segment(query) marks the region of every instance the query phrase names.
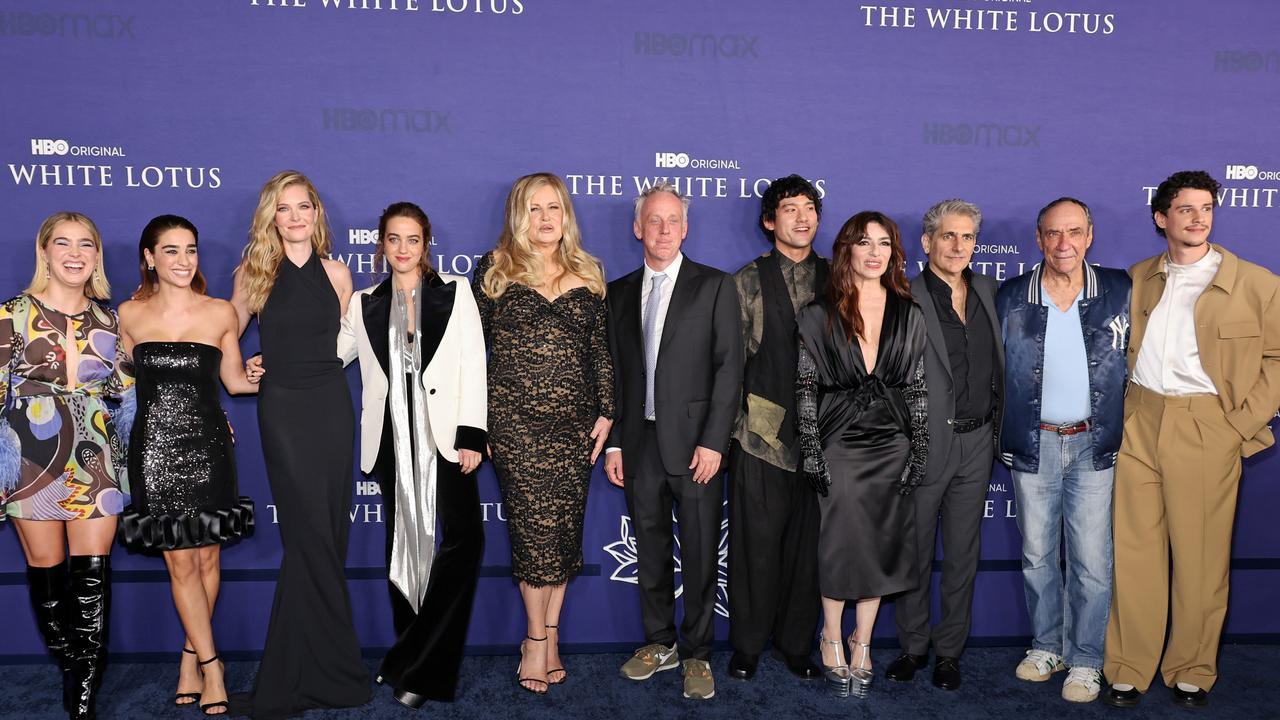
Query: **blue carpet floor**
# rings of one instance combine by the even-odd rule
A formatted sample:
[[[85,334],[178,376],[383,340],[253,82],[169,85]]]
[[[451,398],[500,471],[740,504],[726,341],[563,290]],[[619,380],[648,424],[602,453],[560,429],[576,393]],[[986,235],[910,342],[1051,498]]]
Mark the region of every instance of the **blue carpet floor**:
[[[754,681],[732,681],[725,676],[728,653],[717,653],[712,662],[717,681],[716,697],[703,703],[682,699],[679,670],[661,673],[642,683],[623,680],[617,674],[626,654],[566,654],[569,680],[543,697],[527,693],[515,685],[515,656],[476,656],[465,659],[457,702],[450,704],[429,703],[416,713],[393,702],[389,688],[375,688],[373,703],[353,710],[306,713],[307,720],[338,718],[474,718],[488,720],[530,718],[638,718],[749,719],[883,718],[893,720],[1000,718],[1011,720],[1045,720],[1061,718],[1136,720],[1151,718],[1237,718],[1255,720],[1280,718],[1280,685],[1273,673],[1280,664],[1280,645],[1225,645],[1220,656],[1220,678],[1206,709],[1193,711],[1171,706],[1168,689],[1155,685],[1137,710],[1118,710],[1101,704],[1071,705],[1059,699],[1062,674],[1041,685],[1016,681],[1012,671],[1024,651],[1014,648],[973,648],[963,657],[964,685],[955,693],[932,688],[927,669],[909,684],[889,682],[880,674],[897,652],[890,648],[872,651],[878,674],[868,700],[827,696],[820,681],[803,682],[792,677],[782,665],[766,656]],[[102,719],[199,718],[198,710],[169,706],[176,679],[176,663],[112,663],[106,678],[98,713]],[[58,706],[57,671],[52,664],[1,665],[0,718],[66,718]],[[228,686],[234,691],[249,688],[256,662],[229,662],[227,669]]]

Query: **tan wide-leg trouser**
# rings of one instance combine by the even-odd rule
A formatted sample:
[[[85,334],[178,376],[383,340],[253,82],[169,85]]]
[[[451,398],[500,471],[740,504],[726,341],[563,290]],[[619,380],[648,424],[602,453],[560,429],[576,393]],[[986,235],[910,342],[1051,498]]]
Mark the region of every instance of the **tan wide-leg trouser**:
[[[1106,639],[1104,674],[1109,682],[1134,685],[1140,692],[1147,690],[1158,664],[1166,686],[1186,682],[1208,690],[1217,678],[1216,658],[1227,606],[1230,548],[1241,465],[1241,437],[1227,421],[1217,396],[1210,395],[1167,397],[1131,384],[1125,401],[1123,439],[1116,466],[1114,508],[1114,592]],[[1171,621],[1165,648],[1166,617]],[[1170,550],[1172,554],[1172,585],[1170,581]]]

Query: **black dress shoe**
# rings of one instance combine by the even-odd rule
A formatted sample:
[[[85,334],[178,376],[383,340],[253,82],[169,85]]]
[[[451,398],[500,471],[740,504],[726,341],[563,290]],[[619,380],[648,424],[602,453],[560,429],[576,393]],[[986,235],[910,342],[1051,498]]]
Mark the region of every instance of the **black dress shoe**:
[[[1111,686],[1102,695],[1102,699],[1104,703],[1110,706],[1120,708],[1130,708],[1135,707],[1140,703],[1142,695],[1136,688],[1132,688],[1125,690],[1121,690]]]
[[[393,693],[393,699],[405,707],[416,710],[421,708],[426,703],[427,697],[405,690],[396,689]]]
[[[958,689],[961,683],[962,676],[958,663],[958,658],[938,655],[932,677],[932,684],[936,687],[949,691]]]
[[[798,678],[808,680],[822,678],[823,670],[808,656],[787,656],[775,649],[772,654],[775,658],[784,663],[788,670]]]
[[[1185,691],[1175,685],[1172,689],[1172,698],[1175,705],[1190,708],[1200,708],[1206,706],[1208,702],[1207,697],[1207,692],[1203,689],[1198,688],[1192,692]]]
[[[753,678],[756,673],[760,656],[753,656],[740,653],[735,651],[731,657],[728,670],[730,677],[741,680],[749,680]]]
[[[891,680],[903,682],[911,681],[914,677],[917,670],[924,668],[927,664],[928,659],[927,655],[918,655],[907,653],[901,653],[888,667],[885,673],[886,677]]]

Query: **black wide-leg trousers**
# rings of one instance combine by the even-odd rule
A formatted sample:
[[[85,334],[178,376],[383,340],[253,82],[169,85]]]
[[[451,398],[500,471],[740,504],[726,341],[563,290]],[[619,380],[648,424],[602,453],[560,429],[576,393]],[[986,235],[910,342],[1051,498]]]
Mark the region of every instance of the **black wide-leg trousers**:
[[[746,453],[736,441],[730,452],[728,589],[730,617],[730,641],[735,652],[758,657],[771,635],[775,649],[788,658],[808,657],[811,652],[820,610],[817,563],[819,528],[819,516],[816,492],[800,473],[784,470]]]
[[[483,553],[484,532],[475,473],[463,475],[459,464],[447,461],[437,452],[436,504],[439,536],[427,588],[417,613],[395,585],[388,581],[396,639],[378,671],[384,682],[399,690],[411,692],[435,701],[452,701],[455,694]],[[389,569],[396,517],[394,455],[384,449],[391,443],[385,443],[375,466],[375,475],[381,486],[386,530],[386,556]]]

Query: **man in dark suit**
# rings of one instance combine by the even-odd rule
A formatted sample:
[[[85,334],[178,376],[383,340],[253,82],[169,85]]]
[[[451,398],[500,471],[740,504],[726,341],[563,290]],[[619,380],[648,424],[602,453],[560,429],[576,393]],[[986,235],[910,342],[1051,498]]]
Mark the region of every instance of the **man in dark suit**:
[[[929,447],[925,481],[915,490],[918,586],[896,599],[896,621],[902,653],[885,671],[888,678],[906,682],[927,663],[930,644],[937,655],[932,684],[948,691],[960,687],[959,657],[969,634],[972,600],[980,549],[979,534],[994,455],[993,433],[999,425],[1003,384],[1003,347],[995,303],[996,281],[969,269],[981,221],[979,207],[962,200],[946,200],[934,206],[924,215],[922,245],[930,261],[912,283],[912,293],[925,318],[929,348],[925,356],[925,372],[929,398]],[[943,565],[940,591],[942,612],[938,624],[930,629],[932,565],[940,510],[942,525]]]
[[[684,257],[680,249],[687,232],[687,199],[668,183],[656,183],[637,198],[633,231],[644,247],[644,266],[609,284],[610,327],[616,376],[617,417],[610,434],[605,464],[606,477],[624,490],[636,538],[638,578],[646,643],[620,670],[624,678],[643,681],[659,671],[673,669],[683,660],[684,697],[705,700],[715,695],[709,660],[713,638],[723,489],[720,467],[728,445],[743,378],[738,299],[732,276]],[[673,500],[679,525],[684,604],[683,645],[677,654],[672,518]]]

